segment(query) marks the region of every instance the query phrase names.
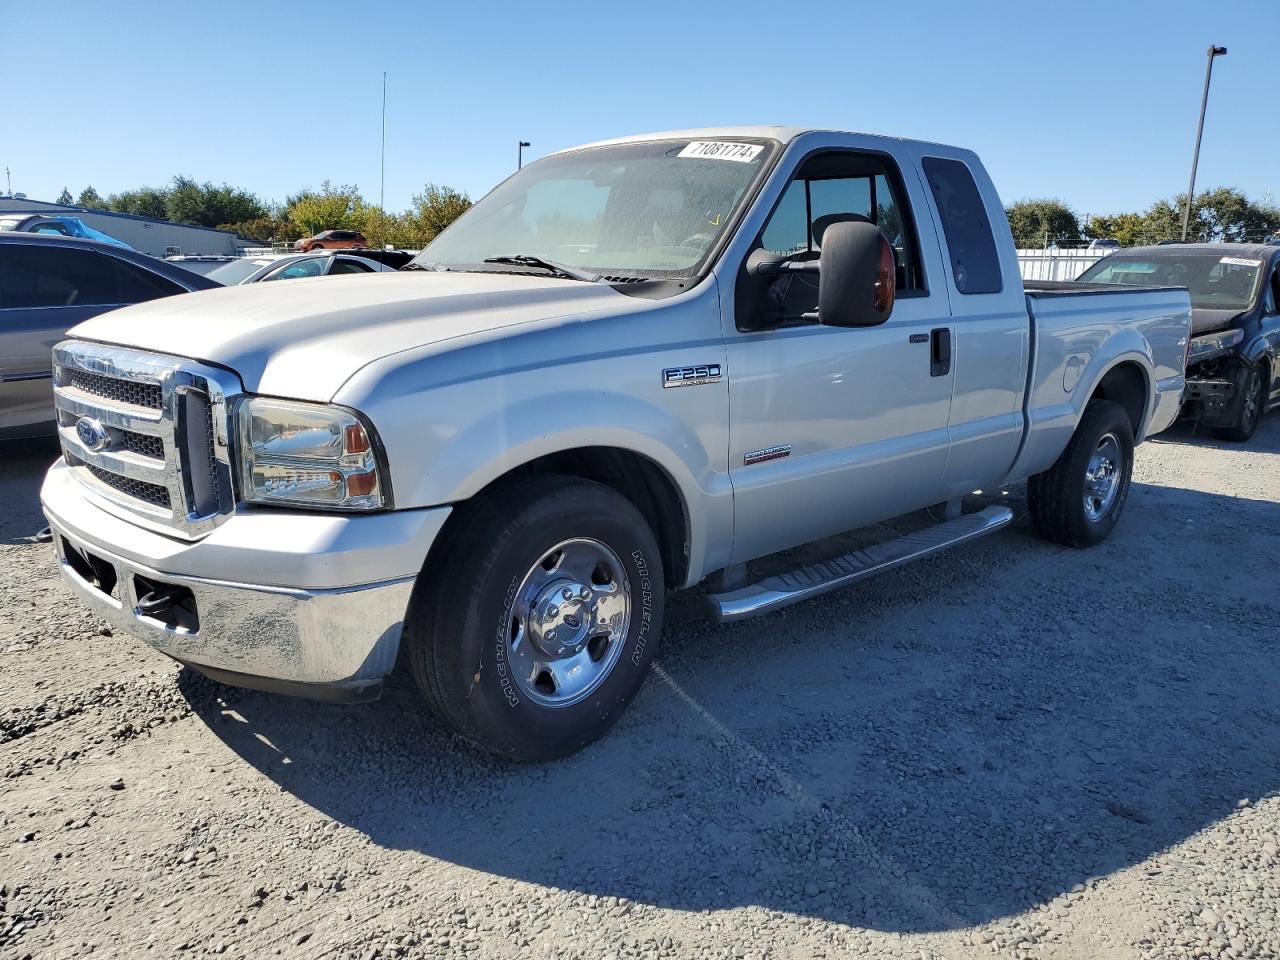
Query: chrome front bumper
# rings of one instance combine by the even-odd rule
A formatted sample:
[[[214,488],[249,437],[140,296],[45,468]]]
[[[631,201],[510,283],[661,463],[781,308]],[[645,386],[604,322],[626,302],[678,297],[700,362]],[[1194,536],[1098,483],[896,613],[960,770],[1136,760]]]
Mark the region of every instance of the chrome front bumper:
[[[137,527],[95,506],[67,468],[55,463],[41,491],[42,504],[53,533],[61,572],[72,590],[114,626],[137,637],[163,653],[227,682],[331,699],[369,699],[395,664],[402,625],[416,575],[450,508],[355,516],[263,511],[235,515],[206,538],[191,544]],[[174,624],[140,609],[140,596],[157,585],[188,592],[195,616],[192,625]]]

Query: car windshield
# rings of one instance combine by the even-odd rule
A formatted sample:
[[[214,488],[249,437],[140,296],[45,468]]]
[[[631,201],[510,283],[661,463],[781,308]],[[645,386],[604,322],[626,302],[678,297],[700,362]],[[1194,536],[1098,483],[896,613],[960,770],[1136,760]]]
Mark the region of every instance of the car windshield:
[[[1220,254],[1162,253],[1157,255],[1115,254],[1102,259],[1082,273],[1078,279],[1084,282],[1147,286],[1184,286],[1188,288],[1193,308],[1244,310],[1251,306],[1257,294],[1258,280],[1263,261],[1252,257]]]
[[[234,285],[238,284],[263,267],[275,262],[273,258],[248,258],[234,261],[221,265],[207,273],[208,278],[226,285]]]
[[[688,276],[697,272],[773,153],[771,141],[692,141],[685,139],[620,144],[579,150],[538,160],[499,185],[432,242],[414,260],[420,267],[471,270],[538,270],[532,263],[484,267],[484,261],[497,257],[535,258],[599,275],[655,278]]]

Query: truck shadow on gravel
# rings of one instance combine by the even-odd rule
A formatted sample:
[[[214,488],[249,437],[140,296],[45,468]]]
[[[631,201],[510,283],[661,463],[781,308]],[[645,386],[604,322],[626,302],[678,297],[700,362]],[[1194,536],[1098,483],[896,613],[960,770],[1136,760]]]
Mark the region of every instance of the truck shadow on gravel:
[[[0,440],[0,502],[4,505],[0,512],[0,544],[26,543],[33,534],[46,525],[39,502],[39,490],[45,471],[60,454],[57,438],[48,437],[22,440]]]
[[[1242,443],[1221,438],[1211,429],[1189,420],[1179,420],[1170,428],[1146,441],[1158,444],[1184,444],[1202,448],[1236,452],[1271,453],[1280,453],[1280,410],[1264,417],[1252,439]]]
[[[1091,551],[1072,551],[1032,539],[1017,491],[1008,499],[1021,515],[1018,529],[758,621],[722,629],[699,620],[693,597],[672,602],[659,668],[611,736],[574,758],[543,766],[510,765],[481,755],[454,741],[424,710],[409,681],[397,677],[381,702],[363,707],[325,706],[181,679],[194,710],[225,743],[282,788],[385,848],[418,852],[474,869],[538,884],[689,911],[750,904],[885,931],[938,931],[985,924],[1147,859],[1280,785],[1280,694],[1276,662],[1280,600],[1273,532],[1280,528],[1280,504],[1135,484],[1126,517],[1111,541]]]

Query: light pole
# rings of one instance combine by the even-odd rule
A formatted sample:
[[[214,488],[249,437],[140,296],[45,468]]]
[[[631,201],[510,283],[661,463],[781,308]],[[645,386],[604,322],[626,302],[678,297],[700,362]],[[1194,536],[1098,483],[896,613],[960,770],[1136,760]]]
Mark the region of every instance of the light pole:
[[[518,141],[518,169],[522,169],[522,152],[524,148],[532,146],[530,142],[521,140],[522,141]]]
[[[1181,240],[1186,243],[1188,235],[1190,213],[1194,195],[1194,188],[1205,115],[1214,59],[1227,54],[1227,47],[1213,45],[1208,48],[1206,72],[1198,124],[1189,185],[1185,204]]]

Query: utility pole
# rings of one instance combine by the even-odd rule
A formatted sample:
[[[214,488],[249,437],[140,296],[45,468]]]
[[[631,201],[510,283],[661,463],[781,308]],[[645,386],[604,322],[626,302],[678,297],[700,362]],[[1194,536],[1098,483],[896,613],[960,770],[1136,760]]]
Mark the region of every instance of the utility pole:
[[[522,154],[523,148],[530,147],[531,143],[527,141],[520,140],[518,143],[518,170],[522,168]]]
[[[1181,238],[1184,243],[1188,237],[1190,213],[1194,196],[1194,189],[1203,129],[1214,58],[1227,55],[1227,47],[1212,45],[1207,49],[1207,63],[1194,152],[1189,185],[1185,203]]]
[[[386,95],[387,73],[383,71],[382,98],[381,135],[379,208],[381,212],[379,220],[380,225],[385,222],[385,155],[386,133]],[[385,228],[382,229],[382,235],[379,239],[382,246],[386,247]]]

